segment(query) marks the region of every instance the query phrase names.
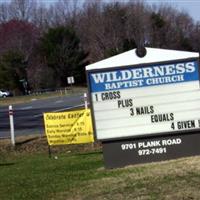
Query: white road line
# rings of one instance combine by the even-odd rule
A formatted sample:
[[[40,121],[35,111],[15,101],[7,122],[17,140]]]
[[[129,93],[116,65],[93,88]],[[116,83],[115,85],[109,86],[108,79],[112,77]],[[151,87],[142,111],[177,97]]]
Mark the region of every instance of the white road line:
[[[58,100],[54,103],[56,104],[64,102],[63,100]]]
[[[81,105],[71,106],[73,107],[64,108],[52,111],[49,112],[57,112],[69,110],[75,108],[80,107],[85,105],[83,104],[79,104]],[[35,118],[43,116],[43,113],[35,115],[32,117]]]
[[[33,106],[28,106],[20,108],[20,110],[28,110],[33,108]]]

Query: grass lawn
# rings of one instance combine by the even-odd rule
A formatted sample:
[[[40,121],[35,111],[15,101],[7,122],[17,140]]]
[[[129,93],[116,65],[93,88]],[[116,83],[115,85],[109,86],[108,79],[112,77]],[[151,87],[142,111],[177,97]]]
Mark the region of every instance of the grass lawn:
[[[46,199],[65,200],[79,199],[90,200],[101,200],[106,199],[115,200],[128,200],[167,199],[171,200],[176,199],[189,200],[193,199],[200,200],[200,156],[155,163],[131,166],[124,168],[109,170],[104,169],[103,158],[100,146],[96,149],[90,145],[77,146],[75,145],[53,149],[52,159],[48,157],[47,148],[45,138],[33,141],[26,144],[20,143],[14,152],[8,145],[0,149],[0,200],[7,200],[11,199],[16,200]],[[58,155],[58,159],[54,158]]]
[[[11,105],[20,103],[24,103],[29,102],[34,99],[44,99],[54,97],[62,96],[66,95],[70,96],[76,94],[82,94],[87,91],[87,88],[85,87],[73,87],[67,90],[59,90],[54,92],[50,92],[34,94],[23,96],[10,97],[4,98],[0,98],[0,105]]]

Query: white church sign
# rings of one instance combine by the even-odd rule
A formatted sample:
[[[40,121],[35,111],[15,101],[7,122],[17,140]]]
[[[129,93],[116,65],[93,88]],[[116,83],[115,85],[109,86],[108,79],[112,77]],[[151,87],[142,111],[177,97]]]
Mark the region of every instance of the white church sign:
[[[96,139],[103,141],[122,140],[128,138],[134,138],[152,136],[160,136],[166,134],[179,134],[186,131],[196,131],[200,129],[200,98],[199,75],[199,53],[179,51],[147,48],[147,54],[142,58],[138,57],[134,50],[129,51],[124,53],[90,65],[86,67],[91,98],[93,117],[93,121],[95,129]],[[140,147],[135,143],[135,150]],[[159,146],[165,151],[163,147],[164,144]]]

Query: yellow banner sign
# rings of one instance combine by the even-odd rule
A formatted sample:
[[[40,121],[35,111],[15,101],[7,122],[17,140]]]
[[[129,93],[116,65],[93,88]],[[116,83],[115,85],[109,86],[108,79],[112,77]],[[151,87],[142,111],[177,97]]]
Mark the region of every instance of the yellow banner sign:
[[[94,142],[93,132],[90,109],[82,109],[84,110],[71,111],[67,112],[53,113],[44,113],[45,132],[47,137],[48,143],[50,145],[74,144],[87,143]]]

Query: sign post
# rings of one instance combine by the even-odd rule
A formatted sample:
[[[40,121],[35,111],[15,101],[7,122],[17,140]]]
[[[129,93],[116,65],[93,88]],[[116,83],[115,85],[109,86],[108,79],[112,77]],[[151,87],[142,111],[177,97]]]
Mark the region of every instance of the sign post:
[[[13,110],[12,105],[9,105],[9,113],[10,127],[11,141],[11,143],[14,147],[15,145],[15,138],[14,129],[14,125]]]
[[[71,87],[73,83],[74,84],[75,83],[74,78],[73,76],[69,76],[71,77],[67,77],[67,83],[71,85]]]
[[[147,48],[146,54],[143,58],[136,56],[136,50],[132,50],[107,59],[90,65],[86,66],[88,80],[92,107],[93,125],[95,129],[96,139],[102,141],[105,163],[107,168],[119,167],[130,164],[142,163],[200,154],[200,132],[200,98],[199,75],[199,53],[148,48]]]
[[[88,104],[87,97],[87,93],[84,93],[84,105],[85,109],[88,109]]]

